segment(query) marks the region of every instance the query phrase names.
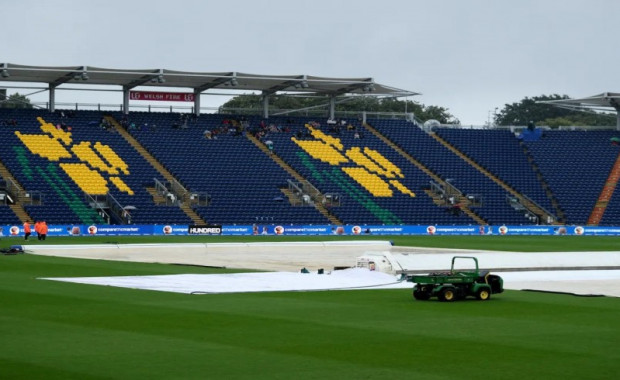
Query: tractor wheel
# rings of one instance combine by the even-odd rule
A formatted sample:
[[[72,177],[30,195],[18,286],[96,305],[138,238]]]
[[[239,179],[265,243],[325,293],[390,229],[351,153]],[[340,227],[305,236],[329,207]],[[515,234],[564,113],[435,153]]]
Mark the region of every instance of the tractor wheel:
[[[421,290],[417,290],[417,289],[413,291],[413,297],[417,300],[421,300],[425,301],[430,299],[431,294],[427,291]]]
[[[480,288],[476,293],[476,298],[479,300],[481,300],[485,301],[490,299],[491,297],[491,293],[490,289],[486,288]]]
[[[440,302],[441,301],[448,302],[452,302],[458,299],[457,294],[457,293],[455,288],[451,287],[447,287],[443,289],[442,289],[439,295]]]

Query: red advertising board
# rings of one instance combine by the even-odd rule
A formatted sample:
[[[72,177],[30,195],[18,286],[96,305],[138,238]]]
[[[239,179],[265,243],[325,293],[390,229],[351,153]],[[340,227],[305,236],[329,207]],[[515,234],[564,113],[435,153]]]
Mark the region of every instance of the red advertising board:
[[[184,102],[194,102],[196,96],[192,93],[166,92],[148,91],[130,91],[130,100],[156,101]]]

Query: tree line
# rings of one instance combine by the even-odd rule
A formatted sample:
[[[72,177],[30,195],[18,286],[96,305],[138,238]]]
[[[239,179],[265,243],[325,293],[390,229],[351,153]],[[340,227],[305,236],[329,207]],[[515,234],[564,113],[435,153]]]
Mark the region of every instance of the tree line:
[[[25,96],[18,93],[15,93],[7,96],[5,92],[0,92],[0,108],[22,109],[26,109],[33,108],[32,104],[31,104],[29,99]]]
[[[539,103],[540,101],[570,99],[567,95],[554,94],[526,97],[518,102],[507,104],[494,116],[494,124],[500,126],[524,126],[532,122],[536,125],[553,127],[564,126],[612,126],[616,124],[616,116],[612,114],[590,111],[580,111],[561,108],[549,104]],[[428,106],[414,101],[391,98],[361,97],[356,97],[336,105],[336,111],[399,112],[397,113],[412,112],[420,120],[424,121],[434,119],[443,124],[460,124],[458,118],[451,114],[447,107],[432,105]],[[297,109],[322,106],[328,107],[326,98],[297,97],[288,96],[271,96],[269,105],[278,109]],[[239,108],[255,110],[259,112],[262,108],[261,95],[241,95],[231,99],[220,107],[220,111],[229,108]]]
[[[524,126],[532,122],[536,125],[553,127],[564,126],[611,126],[616,125],[616,115],[612,114],[591,111],[587,112],[566,109],[539,102],[541,101],[571,99],[566,95],[551,94],[524,98],[518,102],[504,105],[494,116],[494,124],[500,126]],[[460,124],[458,118],[451,114],[446,106],[426,105],[413,101],[390,98],[365,97],[361,96],[338,101],[335,107],[337,112],[355,112],[364,111],[369,112],[402,113],[406,112],[413,113],[419,121],[436,120],[443,124]],[[307,108],[328,109],[328,100],[324,97],[308,97],[275,95],[270,97],[270,106],[277,109],[288,110]],[[263,107],[260,95],[244,94],[232,98],[220,107],[220,112],[229,109],[247,109],[260,113]],[[0,108],[32,108],[30,101],[27,97],[18,93],[0,97]]]
[[[335,106],[335,112],[355,112],[364,111],[369,112],[402,113],[406,112],[412,113],[419,119],[424,121],[433,119],[438,121],[443,124],[458,124],[459,120],[452,115],[445,107],[431,105],[429,106],[408,100],[401,100],[393,98],[360,97],[347,98],[345,101],[337,102]],[[269,105],[276,109],[289,110],[316,107],[327,110],[329,106],[328,101],[326,97],[306,97],[294,96],[274,95],[269,98]],[[226,109],[245,109],[261,111],[263,106],[260,95],[240,95],[231,99],[220,107],[220,112]]]

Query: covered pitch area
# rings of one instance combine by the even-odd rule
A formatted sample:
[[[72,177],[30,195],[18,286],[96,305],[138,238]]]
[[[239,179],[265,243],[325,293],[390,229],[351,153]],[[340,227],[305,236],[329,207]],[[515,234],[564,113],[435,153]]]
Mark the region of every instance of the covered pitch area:
[[[366,269],[355,269],[356,258],[364,254],[384,254],[394,262],[396,272],[425,273],[446,269],[452,256],[459,255],[476,256],[485,269],[496,271],[505,279],[506,289],[544,291],[588,295],[602,295],[620,297],[620,252],[505,252],[485,250],[423,248],[419,247],[395,247],[388,241],[360,241],[263,243],[131,244],[123,245],[63,245],[25,246],[26,250],[39,255],[106,260],[161,263],[258,270],[267,272],[206,275],[189,275],[52,278],[46,279],[77,283],[194,294],[278,291],[411,288],[412,284],[400,280],[398,273],[391,274],[370,272]],[[300,273],[305,268],[312,273]]]

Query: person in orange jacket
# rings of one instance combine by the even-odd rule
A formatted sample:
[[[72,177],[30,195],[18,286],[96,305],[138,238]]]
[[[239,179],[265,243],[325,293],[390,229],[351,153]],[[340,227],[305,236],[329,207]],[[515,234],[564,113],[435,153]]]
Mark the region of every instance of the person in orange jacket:
[[[23,225],[24,231],[24,235],[26,242],[28,239],[31,234],[31,230],[30,221],[26,221]]]
[[[34,225],[34,230],[37,235],[37,239],[40,240],[41,240],[41,235],[40,231],[41,223],[40,221],[36,221]]]
[[[40,225],[40,236],[41,240],[45,240],[48,232],[48,227],[45,221],[42,221]]]

